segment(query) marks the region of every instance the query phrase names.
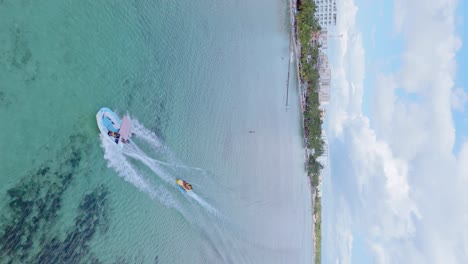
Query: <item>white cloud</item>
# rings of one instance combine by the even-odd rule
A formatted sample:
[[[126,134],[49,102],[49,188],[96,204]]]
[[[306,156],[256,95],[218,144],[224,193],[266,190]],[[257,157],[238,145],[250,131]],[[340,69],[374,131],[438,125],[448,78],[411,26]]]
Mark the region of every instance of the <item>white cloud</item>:
[[[378,122],[376,129],[391,131],[382,135],[384,140],[388,141],[392,146],[396,155],[400,155],[409,160],[413,160],[420,151],[442,150],[446,153],[451,153],[455,139],[455,134],[450,107],[456,69],[455,55],[461,44],[455,33],[455,10],[457,1],[451,0],[416,0],[412,1],[398,0],[395,3],[395,23],[401,27],[395,26],[404,37],[405,48],[402,55],[402,64],[400,70],[395,73],[395,80],[398,87],[417,96],[417,101],[406,103],[403,98],[394,102],[392,106],[386,107],[386,105],[379,106],[375,111],[377,117],[383,115],[379,111],[387,112],[391,109],[399,109],[393,112],[391,126],[378,127]],[[384,100],[387,98],[379,98],[377,93],[377,100]],[[426,147],[431,144],[434,147]],[[376,86],[377,90],[382,89]]]
[[[340,197],[338,206],[341,213],[339,219],[337,219],[337,228],[335,231],[336,238],[334,247],[335,261],[342,264],[346,264],[351,263],[353,237],[351,231],[347,226],[350,221],[350,215],[349,208],[345,201],[344,201],[343,197]]]
[[[383,246],[376,244],[371,243],[370,246],[371,249],[374,255],[374,262],[377,263],[385,264],[390,263],[390,262]]]
[[[381,74],[376,77],[376,86],[374,89],[374,100],[372,106],[373,106],[374,120],[376,131],[379,135],[383,135],[384,137],[388,137],[388,133],[392,130],[391,129],[393,122],[393,116],[395,112],[395,89],[397,88],[397,84],[394,76],[390,75],[385,75]]]
[[[468,182],[468,142],[466,142],[464,146],[462,148],[459,154],[459,159],[458,157],[459,163],[457,169],[458,169],[457,174],[461,176],[461,180],[465,182]]]
[[[347,184],[341,188],[333,188],[337,193],[332,194],[343,198],[336,203],[334,219],[329,222],[332,235],[337,236],[324,247],[335,247],[340,249],[338,263],[350,263],[353,252],[353,233],[357,232],[364,235],[369,250],[373,255],[375,263],[468,263],[468,231],[463,227],[468,226],[468,194],[465,190],[468,186],[468,141],[463,146],[459,154],[454,154],[455,130],[452,118],[452,108],[463,111],[468,97],[461,89],[454,90],[454,81],[456,70],[455,54],[462,45],[455,31],[455,12],[457,0],[394,0],[394,32],[403,38],[404,45],[400,68],[394,72],[378,74],[373,89],[372,119],[364,115],[362,110],[365,70],[365,52],[363,48],[361,34],[357,31],[355,22],[358,9],[352,0],[342,0],[339,6],[341,13],[337,31],[344,34],[332,62],[333,84],[332,98],[328,113],[330,142],[341,146],[344,153],[330,153],[342,163],[332,159],[334,166],[348,166],[338,171],[346,175],[332,175],[332,185]],[[325,249],[324,262],[336,261],[332,251]]]
[[[337,57],[338,60],[332,63],[339,66],[333,68],[332,72],[336,85],[342,88],[331,92],[335,93],[339,93],[334,99],[334,104],[341,106],[330,108],[333,112],[329,117],[331,125],[335,126],[332,131],[338,136],[342,133],[342,123],[346,120],[348,115],[356,116],[361,112],[362,96],[362,89],[359,88],[363,86],[365,68],[364,51],[362,44],[361,34],[354,30],[356,21],[355,17],[358,11],[357,7],[352,0],[345,0],[338,3],[338,10],[346,10],[346,12],[339,14],[340,18],[337,25],[337,32],[343,33],[343,37],[340,41]],[[357,100],[348,100],[349,96],[359,92],[361,96],[353,97]],[[354,67],[344,67],[350,64]]]
[[[468,101],[468,95],[465,91],[460,88],[458,88],[454,90],[451,97],[452,107],[455,110],[462,112],[464,112],[465,105]]]
[[[349,120],[349,122],[346,126],[346,137],[350,158],[353,168],[353,173],[359,189],[358,189],[361,200],[360,203],[363,209],[373,215],[371,219],[360,219],[367,222],[366,224],[373,228],[371,234],[376,237],[395,237],[412,234],[414,232],[413,217],[420,216],[417,209],[409,194],[410,188],[408,181],[408,166],[406,162],[394,156],[388,144],[377,139],[375,133],[370,126],[369,121],[367,117],[361,116],[361,117]]]
[[[377,28],[375,24],[372,26],[371,33],[371,46],[372,48],[376,48],[376,36]]]

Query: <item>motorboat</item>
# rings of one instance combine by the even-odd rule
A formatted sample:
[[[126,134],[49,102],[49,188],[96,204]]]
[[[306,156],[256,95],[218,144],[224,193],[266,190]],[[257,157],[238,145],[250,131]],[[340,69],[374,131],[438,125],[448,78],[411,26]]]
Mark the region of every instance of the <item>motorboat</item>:
[[[192,190],[192,186],[191,184],[186,182],[186,181],[179,179],[177,179],[176,182],[177,184],[179,189],[184,193],[185,193]]]
[[[96,115],[97,123],[101,133],[106,138],[118,145],[121,146],[130,142],[131,132],[131,124],[129,118],[125,115],[121,120],[118,115],[107,107],[102,107]]]

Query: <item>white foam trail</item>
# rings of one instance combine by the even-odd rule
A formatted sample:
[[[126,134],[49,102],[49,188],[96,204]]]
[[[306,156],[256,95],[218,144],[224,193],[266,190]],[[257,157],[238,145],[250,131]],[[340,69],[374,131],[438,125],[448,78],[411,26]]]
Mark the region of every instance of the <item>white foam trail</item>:
[[[135,138],[141,139],[141,140],[146,142],[148,146],[149,146],[158,152],[165,154],[165,158],[171,162],[166,162],[158,160],[152,159],[155,162],[171,167],[180,168],[190,170],[197,170],[206,173],[204,169],[197,167],[188,166],[183,164],[170,149],[167,145],[165,145],[157,135],[152,131],[143,126],[137,119],[129,117],[129,118],[132,123],[132,130],[135,134]],[[138,154],[144,156],[148,156],[142,150],[137,147],[139,151]]]
[[[216,209],[210,204],[202,198],[192,191],[188,192],[187,191],[187,195],[200,204],[200,206],[201,206],[210,213],[216,216],[220,217],[221,215],[217,209]]]
[[[136,119],[129,118],[131,122],[132,126],[132,132],[133,132],[140,138],[145,141],[149,143],[152,147],[157,148],[165,147],[155,133],[147,129]]]
[[[175,182],[175,178],[170,175],[160,167],[158,166],[157,162],[154,162],[154,160],[144,155],[136,153],[129,152],[125,152],[125,156],[126,155],[142,162],[153,172],[157,175],[163,180],[169,183],[173,183]]]
[[[175,181],[178,177],[169,172],[161,165],[175,169],[197,170],[205,172],[203,169],[184,165],[179,162],[175,164],[162,161],[149,157],[148,154],[138,147],[134,141],[130,144],[125,144],[123,149],[109,141],[101,135],[102,144],[105,150],[105,157],[108,161],[109,166],[115,169],[121,177],[152,197],[160,200],[167,206],[176,207],[175,201],[169,191],[161,188],[157,189],[152,187],[139,173],[135,167],[130,162],[127,157],[140,161],[145,165],[162,180],[170,184],[175,185]],[[170,156],[173,161],[178,160],[175,156],[153,132],[147,129],[135,119],[132,119],[132,131],[136,133],[136,137],[141,139],[153,148],[159,152],[163,150],[164,157]],[[195,193],[189,191],[188,196],[210,214],[217,217],[221,217],[220,212],[206,201]]]
[[[153,199],[157,199],[164,205],[168,207],[174,208],[181,212],[182,212],[182,208],[177,204],[171,193],[161,188],[155,188],[150,185],[139,173],[123,154],[121,148],[108,140],[104,136],[100,135],[101,140],[101,144],[105,150],[104,157],[108,162],[108,166],[116,170],[119,175],[126,181],[132,184],[136,187],[141,191],[149,195]]]
[[[163,166],[169,167],[173,165],[167,162],[157,160],[150,157],[133,142],[128,145],[124,145],[123,149],[100,134],[101,143],[105,152],[104,157],[108,162],[108,166],[112,168],[126,181],[130,183],[146,194],[152,199],[160,201],[164,206],[176,209],[189,222],[198,226],[206,238],[213,250],[220,256],[224,263],[234,263],[231,251],[240,252],[234,255],[243,255],[242,249],[238,248],[238,243],[234,243],[235,237],[228,238],[229,235],[225,233],[225,229],[218,226],[220,224],[219,219],[226,220],[216,208],[192,191],[186,196],[190,202],[188,203],[204,209],[209,214],[203,214],[198,210],[191,212],[186,210],[188,204],[181,204],[176,200],[174,195],[180,195],[178,190],[175,186],[175,175],[167,172]],[[165,189],[164,185],[158,186],[154,186],[142,176],[138,169],[134,166],[129,158],[140,161],[156,174],[164,181],[174,185],[174,188],[169,189]],[[158,145],[165,149],[163,157],[170,155],[174,158],[170,161],[177,161],[176,157],[164,145],[155,134],[144,128],[141,124],[137,123],[137,137],[144,136],[144,141],[151,145],[156,150]],[[175,168],[194,169],[204,170],[197,168],[192,168],[179,163],[174,165]],[[218,221],[213,221],[212,216],[218,217]]]
[[[180,162],[176,159],[174,154],[170,150],[160,139],[154,132],[148,129],[141,124],[137,119],[132,119],[130,116],[130,120],[132,124],[132,132],[135,133],[135,137],[143,141],[154,150],[163,154],[166,158],[172,162]]]
[[[157,165],[163,164],[167,164],[167,163],[150,158],[137,146],[134,144],[131,145],[126,145],[124,150],[124,154],[128,156],[138,160],[142,162],[157,175],[163,180],[168,183],[173,184],[177,177],[172,175],[168,173],[162,168]],[[197,202],[202,207],[208,212],[213,215],[217,217],[221,217],[220,212],[202,198],[192,191],[187,193],[187,195]]]
[[[173,164],[159,160],[151,158],[142,150],[135,144],[128,144],[124,146],[125,150],[124,154],[138,160],[143,161],[155,163],[169,167],[170,167],[179,168],[177,167],[186,168],[191,168],[186,166],[175,164]]]

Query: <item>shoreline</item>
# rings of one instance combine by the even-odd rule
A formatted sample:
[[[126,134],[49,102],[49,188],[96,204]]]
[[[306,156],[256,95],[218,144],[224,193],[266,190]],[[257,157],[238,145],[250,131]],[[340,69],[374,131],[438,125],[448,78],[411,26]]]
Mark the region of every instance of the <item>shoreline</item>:
[[[290,48],[289,62],[291,65],[291,54],[295,62],[296,69],[297,87],[299,96],[301,111],[301,122],[304,140],[304,146],[307,176],[311,194],[312,217],[313,221],[312,223],[314,250],[314,263],[321,263],[321,198],[316,187],[313,180],[314,175],[309,171],[310,161],[309,162],[310,157],[307,140],[306,121],[305,117],[307,93],[307,84],[301,77],[301,59],[303,59],[301,52],[301,44],[298,36],[297,21],[297,0],[289,0],[289,4],[290,22],[291,24],[289,32],[293,45],[293,49]],[[301,90],[304,84],[306,87],[305,92]]]

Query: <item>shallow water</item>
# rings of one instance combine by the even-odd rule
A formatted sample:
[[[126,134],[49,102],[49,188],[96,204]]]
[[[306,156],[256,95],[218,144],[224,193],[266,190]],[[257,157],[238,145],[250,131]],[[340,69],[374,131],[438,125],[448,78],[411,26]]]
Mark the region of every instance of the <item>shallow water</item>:
[[[285,108],[288,59],[287,1],[207,1],[203,3],[182,0],[169,3],[161,1],[51,1],[45,2],[0,0],[0,118],[5,139],[0,141],[0,211],[0,260],[22,262],[141,263],[212,263],[303,263],[312,261],[312,240],[310,195],[305,174],[297,95],[292,80],[289,98],[289,109]],[[94,114],[104,105],[122,114],[130,113],[137,136],[129,146],[120,151],[99,136]],[[182,178],[194,184],[194,192],[186,195],[175,187],[175,178]]]

